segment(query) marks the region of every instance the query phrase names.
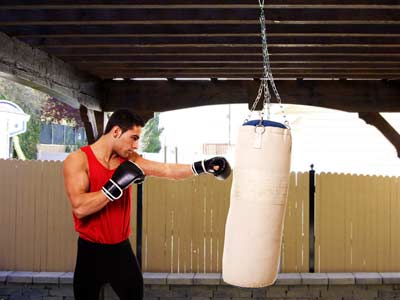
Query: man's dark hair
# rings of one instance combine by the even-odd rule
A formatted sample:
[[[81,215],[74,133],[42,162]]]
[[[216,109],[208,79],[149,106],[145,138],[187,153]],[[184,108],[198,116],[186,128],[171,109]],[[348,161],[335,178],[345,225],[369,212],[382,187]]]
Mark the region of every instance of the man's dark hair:
[[[114,112],[109,119],[106,126],[104,133],[105,134],[109,133],[114,126],[118,126],[122,129],[122,133],[130,129],[135,126],[139,126],[142,127],[144,126],[144,122],[142,118],[129,110],[125,109],[121,109]]]

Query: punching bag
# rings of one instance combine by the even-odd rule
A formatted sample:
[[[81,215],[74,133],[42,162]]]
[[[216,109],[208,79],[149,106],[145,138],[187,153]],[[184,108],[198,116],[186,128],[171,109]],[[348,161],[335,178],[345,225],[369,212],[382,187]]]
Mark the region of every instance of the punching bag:
[[[229,210],[226,223],[222,270],[223,274],[223,280],[227,283],[242,287],[263,287],[273,284],[277,276],[279,265],[285,212],[287,200],[290,170],[291,144],[291,136],[290,129],[280,123],[269,121],[254,120],[247,122],[240,127],[236,147],[235,160]]]

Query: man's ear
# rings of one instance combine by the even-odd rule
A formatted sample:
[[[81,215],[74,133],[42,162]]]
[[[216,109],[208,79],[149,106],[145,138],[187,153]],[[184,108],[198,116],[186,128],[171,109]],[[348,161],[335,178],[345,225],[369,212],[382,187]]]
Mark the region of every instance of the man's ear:
[[[121,136],[122,132],[122,131],[120,127],[116,125],[116,127],[115,125],[112,129],[112,134],[113,138],[119,138]]]

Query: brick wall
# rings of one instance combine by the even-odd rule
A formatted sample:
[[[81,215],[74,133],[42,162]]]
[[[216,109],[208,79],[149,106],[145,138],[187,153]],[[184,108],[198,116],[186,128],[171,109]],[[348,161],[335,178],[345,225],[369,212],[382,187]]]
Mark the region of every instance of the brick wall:
[[[266,299],[332,300],[400,299],[400,273],[300,273],[280,274],[275,284],[265,288],[240,288],[228,285],[221,280],[221,274],[202,274],[144,273],[145,285],[145,300],[170,300],[174,299],[201,300],[227,300]],[[74,300],[72,286],[73,273],[21,272],[0,272],[0,300]],[[118,298],[110,287],[106,285],[99,299],[113,300]]]

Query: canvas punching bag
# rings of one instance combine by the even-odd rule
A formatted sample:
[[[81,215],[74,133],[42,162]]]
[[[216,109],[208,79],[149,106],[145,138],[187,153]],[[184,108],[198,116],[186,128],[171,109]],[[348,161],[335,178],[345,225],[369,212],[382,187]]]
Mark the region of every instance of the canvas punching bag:
[[[227,283],[242,287],[263,287],[273,284],[277,276],[279,265],[290,172],[291,144],[291,130],[281,123],[269,121],[262,121],[262,126],[259,120],[255,120],[244,123],[239,130],[235,156],[235,165],[230,200],[230,204],[225,231],[225,241],[223,255],[223,280]]]

